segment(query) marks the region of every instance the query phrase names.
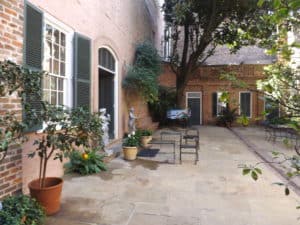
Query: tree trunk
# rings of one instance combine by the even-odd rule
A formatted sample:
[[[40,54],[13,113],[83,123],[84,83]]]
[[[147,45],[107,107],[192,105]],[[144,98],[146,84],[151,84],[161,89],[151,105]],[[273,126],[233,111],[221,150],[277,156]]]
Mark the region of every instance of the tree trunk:
[[[184,83],[183,79],[177,78],[176,83],[176,92],[177,106],[181,108],[185,108],[184,102],[186,101],[184,101],[185,97],[184,99],[185,82]]]

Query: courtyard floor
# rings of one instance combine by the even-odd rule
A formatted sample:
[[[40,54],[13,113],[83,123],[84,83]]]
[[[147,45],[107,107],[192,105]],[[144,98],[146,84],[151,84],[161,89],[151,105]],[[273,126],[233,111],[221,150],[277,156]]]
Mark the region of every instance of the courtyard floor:
[[[281,180],[277,173],[268,167],[263,167],[263,174],[259,180],[255,182],[250,177],[242,175],[242,171],[237,167],[241,164],[254,164],[261,160],[239,139],[230,131],[224,128],[205,126],[200,126],[200,161],[195,165],[192,157],[184,157],[182,164],[178,164],[178,155],[176,164],[166,162],[173,157],[171,148],[163,147],[158,155],[153,159],[138,159],[133,162],[124,161],[121,157],[114,159],[108,165],[110,170],[97,175],[89,176],[65,175],[61,212],[47,219],[47,225],[295,225],[299,224],[300,211],[295,208],[300,204],[300,198],[292,191],[289,196],[285,196],[283,188],[271,184]]]

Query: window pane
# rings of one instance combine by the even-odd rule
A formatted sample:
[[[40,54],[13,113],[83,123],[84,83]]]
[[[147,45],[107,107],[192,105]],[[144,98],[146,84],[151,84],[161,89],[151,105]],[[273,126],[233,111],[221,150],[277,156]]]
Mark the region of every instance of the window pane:
[[[61,76],[65,76],[65,63],[61,62],[60,65],[60,74]]]
[[[251,94],[249,93],[241,93],[240,99],[241,103],[240,101],[241,113],[242,115],[246,115],[248,117],[252,116],[251,115]]]
[[[46,75],[46,76],[43,77],[43,89],[50,89],[50,77]]]
[[[52,27],[48,24],[46,24],[46,38],[50,40],[52,39]]]
[[[64,84],[63,86],[64,80],[65,79],[59,78],[58,79],[58,90],[63,91],[64,89],[63,90]]]
[[[65,34],[63,33],[61,33],[61,46],[65,47]]]
[[[43,93],[43,100],[49,103],[50,103],[50,91],[48,90],[44,90]]]
[[[54,45],[54,58],[58,60],[59,60],[59,46],[55,44]]]
[[[51,77],[51,90],[57,90],[57,78],[55,77]]]
[[[53,73],[57,75],[59,75],[59,61],[55,60],[53,60],[53,65],[54,63],[53,68]]]
[[[60,33],[59,35],[60,32],[59,31],[55,29],[54,34],[54,39],[55,43],[59,44],[59,39]]]
[[[51,73],[52,71],[52,59],[50,58],[46,58],[44,62],[44,66],[45,70]]]
[[[51,104],[52,104],[56,105],[57,103],[57,92],[55,91],[51,91]]]
[[[50,41],[46,41],[44,55],[45,53],[45,57],[51,57],[52,55],[52,45]]]
[[[63,92],[59,92],[58,95],[58,105],[63,105]]]
[[[65,49],[66,48],[62,47],[60,49],[60,59],[61,61],[65,61]]]

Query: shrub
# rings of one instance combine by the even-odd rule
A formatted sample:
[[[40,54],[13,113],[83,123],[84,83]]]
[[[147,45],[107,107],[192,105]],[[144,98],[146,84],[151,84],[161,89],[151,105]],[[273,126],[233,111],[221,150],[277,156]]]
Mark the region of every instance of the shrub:
[[[237,108],[235,108],[231,110],[229,106],[227,104],[227,107],[223,110],[222,115],[218,116],[217,119],[217,125],[226,126],[226,127],[230,127],[235,120],[237,119],[238,115],[236,112],[237,110]]]
[[[176,92],[174,88],[170,88],[161,86],[159,88],[159,93],[158,98],[156,101],[148,103],[150,113],[153,120],[153,121],[161,123],[159,124],[164,126],[167,122],[167,112],[169,109],[176,108]]]
[[[237,123],[241,124],[241,125],[246,127],[247,126],[249,125],[249,121],[250,121],[248,117],[245,115],[243,115],[237,118]]]
[[[140,145],[140,134],[138,133],[133,132],[132,134],[128,134],[127,137],[126,136],[123,140],[123,146],[128,147],[136,147]]]
[[[84,175],[92,174],[107,170],[107,168],[104,162],[103,163],[104,154],[100,154],[95,150],[87,150],[83,152],[77,151],[75,151],[71,152],[69,156],[70,161],[64,165],[68,173],[69,172],[73,172],[78,173]]]
[[[153,133],[153,131],[145,129],[144,130],[140,130],[136,131],[139,132],[139,136],[151,136]]]
[[[36,200],[25,195],[19,195],[15,196],[11,196],[4,199],[2,203],[2,210],[0,210],[0,224],[3,225],[40,225],[44,224],[45,214],[44,210],[43,209],[36,201]]]
[[[137,45],[136,52],[135,61],[134,65],[129,68],[127,75],[124,79],[122,84],[123,88],[134,91],[141,95],[147,102],[152,102],[157,100],[158,92],[158,83],[157,79],[160,73],[161,69],[161,60],[154,46],[149,42],[145,42]]]

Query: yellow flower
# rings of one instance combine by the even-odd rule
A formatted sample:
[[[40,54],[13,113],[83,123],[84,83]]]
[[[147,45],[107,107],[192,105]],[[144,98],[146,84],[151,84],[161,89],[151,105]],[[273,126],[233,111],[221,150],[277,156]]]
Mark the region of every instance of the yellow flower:
[[[86,153],[82,153],[82,158],[85,160],[87,160],[89,157],[90,156]]]

